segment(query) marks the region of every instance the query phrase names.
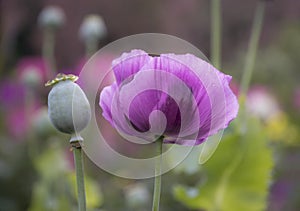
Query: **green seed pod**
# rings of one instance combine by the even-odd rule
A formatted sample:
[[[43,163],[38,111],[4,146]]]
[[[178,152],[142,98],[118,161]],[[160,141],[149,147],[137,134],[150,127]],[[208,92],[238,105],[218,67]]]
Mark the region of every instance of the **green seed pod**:
[[[76,135],[87,126],[91,118],[91,114],[90,105],[86,96],[82,89],[74,82],[79,78],[77,76],[71,75],[58,74],[54,80],[47,82],[46,86],[54,85],[48,96],[48,114],[53,125],[61,132]]]

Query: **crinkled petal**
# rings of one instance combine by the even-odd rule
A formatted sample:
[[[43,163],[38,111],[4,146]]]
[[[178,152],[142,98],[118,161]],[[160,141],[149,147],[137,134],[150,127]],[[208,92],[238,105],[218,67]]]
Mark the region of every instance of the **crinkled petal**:
[[[195,88],[194,94],[199,101],[198,108],[201,112],[202,109],[210,108],[211,110],[209,114],[205,112],[200,113],[200,120],[202,123],[199,132],[198,137],[198,141],[202,142],[209,136],[216,134],[220,130],[225,129],[228,125],[237,115],[239,106],[236,97],[233,93],[229,86],[231,76],[226,75],[219,71],[210,64],[201,59],[189,54],[183,55],[179,55],[170,54],[166,55],[161,55],[161,58],[165,56],[170,59],[174,59],[187,66],[196,76],[195,80],[200,80],[204,88]],[[208,104],[207,97],[209,99],[210,105],[209,107]],[[201,100],[203,98],[206,100]]]
[[[124,53],[118,58],[112,61],[112,68],[114,72],[116,79],[117,84],[119,85],[126,80],[129,80],[136,73],[142,69],[142,68],[151,58],[147,53],[141,50],[132,50],[132,51],[128,53]]]
[[[230,84],[232,77],[228,75],[223,75],[223,83],[225,95],[226,103],[226,109],[225,107],[226,115],[225,126],[224,128],[228,127],[229,123],[234,119],[236,118],[238,114],[239,106],[237,98],[233,91],[232,90],[231,91]]]
[[[102,116],[103,114],[103,117],[113,125],[115,125],[114,124],[111,111],[112,101],[118,88],[116,83],[113,83],[111,86],[105,87],[102,91],[100,95],[100,99],[99,104],[103,111]]]

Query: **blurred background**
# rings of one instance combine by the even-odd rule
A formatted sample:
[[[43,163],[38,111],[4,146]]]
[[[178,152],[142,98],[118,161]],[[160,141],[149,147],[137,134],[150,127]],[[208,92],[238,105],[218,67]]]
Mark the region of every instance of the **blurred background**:
[[[44,83],[53,77],[52,68],[59,72],[78,73],[84,62],[94,51],[111,42],[128,35],[150,32],[170,34],[185,40],[195,45],[210,59],[210,28],[211,24],[209,0],[154,0],[150,1],[130,0],[123,1],[85,0],[1,0],[0,5],[0,119],[0,210],[76,210],[75,180],[73,158],[68,145],[68,136],[56,132],[52,127],[47,117],[47,95],[50,89],[44,88]],[[300,2],[295,0],[275,1],[266,2],[265,14],[253,76],[246,103],[247,111],[257,119],[266,136],[267,144],[272,152],[274,166],[270,173],[272,177],[268,182],[266,200],[261,210],[277,211],[281,210],[292,211],[300,210],[300,134]],[[88,204],[89,210],[150,210],[152,197],[152,179],[135,181],[118,178],[99,169],[87,158],[85,158]],[[227,0],[222,2],[222,71],[233,76],[232,89],[238,94],[256,6],[258,1],[249,1]],[[163,176],[163,187],[161,210],[207,210],[196,199],[201,196],[201,184],[206,183],[202,167],[191,168],[187,162],[180,170],[171,171]],[[93,16],[97,26],[91,29],[84,29],[83,22],[91,14],[103,17]],[[42,15],[42,10],[50,6],[55,6],[54,14]],[[180,194],[178,184],[187,194]],[[264,161],[254,160],[259,163]]]

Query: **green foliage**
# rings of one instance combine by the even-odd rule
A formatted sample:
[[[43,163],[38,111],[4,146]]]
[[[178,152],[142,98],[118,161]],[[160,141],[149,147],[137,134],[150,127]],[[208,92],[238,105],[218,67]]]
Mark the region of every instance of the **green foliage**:
[[[202,185],[198,187],[198,193],[193,195],[189,194],[188,188],[183,186],[176,186],[174,189],[174,194],[176,198],[188,207],[192,208],[217,211],[260,211],[265,209],[268,192],[271,176],[271,171],[273,166],[272,153],[271,149],[267,144],[266,134],[257,120],[250,120],[247,125],[247,131],[242,136],[237,134],[229,134],[224,137],[215,153],[203,166],[203,170],[206,175],[207,180]]]
[[[34,160],[35,167],[38,172],[40,178],[39,179],[34,186],[31,204],[29,211],[52,210],[77,210],[77,203],[76,176],[74,170],[71,170],[66,161],[66,152],[60,149],[60,147],[56,145],[50,147],[42,154]],[[102,194],[97,183],[86,175],[85,180],[87,200],[87,206],[88,210],[92,210],[101,206],[102,202]]]

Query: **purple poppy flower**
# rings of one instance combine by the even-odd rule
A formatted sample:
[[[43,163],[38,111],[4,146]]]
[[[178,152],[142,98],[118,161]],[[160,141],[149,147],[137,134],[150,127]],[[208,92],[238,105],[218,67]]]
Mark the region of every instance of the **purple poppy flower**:
[[[104,88],[100,95],[100,105],[103,110],[103,116],[118,130],[120,134],[131,139],[137,137],[138,141],[145,140],[145,143],[155,141],[158,137],[163,137],[164,143],[173,143],[185,145],[196,145],[201,143],[210,136],[227,127],[230,122],[237,116],[239,106],[236,97],[231,90],[229,86],[231,77],[220,72],[207,62],[190,54],[181,55],[169,54],[162,54],[159,56],[152,56],[141,50],[133,50],[129,53],[124,53],[121,57],[114,60],[112,66],[116,80],[111,86]]]

